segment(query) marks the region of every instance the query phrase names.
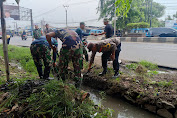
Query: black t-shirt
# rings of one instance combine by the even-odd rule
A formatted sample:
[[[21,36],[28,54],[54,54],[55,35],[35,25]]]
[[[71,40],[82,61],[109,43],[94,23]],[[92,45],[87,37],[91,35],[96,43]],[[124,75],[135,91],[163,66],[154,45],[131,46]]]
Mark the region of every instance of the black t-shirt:
[[[113,36],[113,29],[112,25],[108,24],[105,26],[105,28],[104,32],[106,32],[106,38],[109,38]]]

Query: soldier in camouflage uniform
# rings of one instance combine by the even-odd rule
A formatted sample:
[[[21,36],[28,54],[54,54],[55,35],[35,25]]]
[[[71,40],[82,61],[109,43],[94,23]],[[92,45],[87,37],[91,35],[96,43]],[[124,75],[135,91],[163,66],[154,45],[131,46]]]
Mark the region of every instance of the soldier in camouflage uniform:
[[[77,27],[76,32],[79,36],[83,43],[83,53],[85,56],[85,60],[88,61],[88,54],[86,48],[87,44],[87,40],[85,39],[81,39],[85,36],[89,36],[90,34],[85,32],[84,29],[85,31],[85,23],[84,22],[80,22],[80,28],[78,28]]]
[[[91,66],[94,62],[94,59],[97,52],[101,52],[103,53],[102,56],[102,62],[103,72],[98,75],[102,76],[105,75],[107,72],[107,62],[110,56],[113,62],[113,66],[115,73],[113,77],[113,78],[117,78],[119,75],[119,61],[118,63],[119,56],[121,49],[121,42],[119,38],[115,37],[112,38],[109,38],[99,42],[95,43],[89,43],[87,49],[88,47],[89,51],[92,51],[92,53],[91,57],[88,71],[90,71],[91,67]]]
[[[65,80],[68,73],[68,65],[69,61],[72,61],[74,69],[75,76],[74,81],[75,79],[75,85],[77,88],[80,87],[81,81],[81,76],[82,60],[81,58],[83,54],[82,43],[82,42],[77,33],[71,30],[70,30],[60,29],[62,30],[57,30],[54,32],[48,33],[46,36],[49,43],[51,47],[52,48],[53,48],[51,42],[51,37],[58,37],[62,42],[62,47],[60,51],[59,63],[58,68],[59,66],[59,73],[62,79]]]
[[[43,35],[42,30],[37,26],[39,25],[35,25],[35,29],[33,31],[33,42],[34,40],[34,39],[38,39],[39,38]]]
[[[50,70],[52,65],[52,61],[50,51],[51,49],[45,37],[41,37],[32,42],[31,46],[30,47],[31,53],[35,64],[37,68],[37,69],[40,79],[47,79],[49,78]],[[52,46],[53,44],[56,48],[58,45],[58,44],[56,40],[54,39],[52,39]],[[43,64],[42,61],[44,62],[45,69],[44,70],[44,74],[42,68]],[[55,58],[54,60],[56,60]]]

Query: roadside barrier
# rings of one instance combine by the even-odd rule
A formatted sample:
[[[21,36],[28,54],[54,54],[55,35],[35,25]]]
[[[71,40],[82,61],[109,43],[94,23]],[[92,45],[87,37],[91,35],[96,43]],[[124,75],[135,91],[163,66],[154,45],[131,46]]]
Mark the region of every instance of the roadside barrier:
[[[119,39],[123,42],[145,42],[152,43],[150,42],[155,43],[172,43],[177,44],[177,37],[122,37]]]
[[[177,37],[120,37],[120,40],[123,42],[140,42],[155,43],[170,43],[177,44]],[[87,40],[102,40],[104,36],[89,36],[88,35]]]

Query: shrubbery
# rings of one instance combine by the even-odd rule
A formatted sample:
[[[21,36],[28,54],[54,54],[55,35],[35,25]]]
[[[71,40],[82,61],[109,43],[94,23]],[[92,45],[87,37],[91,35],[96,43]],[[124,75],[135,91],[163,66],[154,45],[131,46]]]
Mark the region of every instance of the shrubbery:
[[[127,29],[130,29],[128,30],[135,28],[135,29],[140,28],[148,28],[149,26],[149,24],[145,22],[140,22],[138,23],[131,23],[127,24]]]

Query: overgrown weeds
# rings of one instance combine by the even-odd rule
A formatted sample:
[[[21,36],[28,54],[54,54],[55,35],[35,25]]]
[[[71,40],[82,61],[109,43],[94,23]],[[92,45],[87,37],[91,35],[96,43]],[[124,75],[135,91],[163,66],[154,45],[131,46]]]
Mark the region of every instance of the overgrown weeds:
[[[158,65],[156,64],[154,64],[150,62],[143,60],[143,61],[138,62],[140,63],[133,63],[125,66],[127,67],[127,68],[132,70],[136,70],[136,68],[140,65],[144,67],[148,70],[157,70],[158,69]]]
[[[10,45],[8,47],[8,52],[9,60],[12,61],[10,62],[15,61],[15,63],[19,63],[20,65],[21,66],[22,66],[24,70],[33,74],[37,73],[37,71],[32,58],[31,53],[29,48],[19,47],[14,46]],[[3,56],[3,52],[2,48],[3,48],[1,44],[0,46],[0,50],[1,48],[0,52],[0,56]]]
[[[0,65],[1,69],[3,72],[3,76],[0,75],[0,89],[4,91],[0,93],[0,100],[2,96],[8,94],[0,103],[0,113],[1,111],[0,117],[28,117],[32,118],[41,117],[66,118],[88,118],[93,117],[97,118],[104,117],[109,118],[112,114],[112,109],[105,109],[101,107],[95,106],[93,102],[89,98],[83,99],[82,97],[83,93],[79,90],[74,87],[74,85],[70,84],[63,83],[62,81],[52,80],[48,81],[36,80],[37,72],[29,48],[25,48],[8,45],[9,55],[9,60],[12,62],[19,63],[23,69],[19,71],[16,67],[10,68],[11,74],[15,73],[11,77],[11,81],[6,84],[5,77],[5,69],[4,64]],[[4,56],[2,50],[0,50],[0,56]],[[0,49],[2,49],[2,45],[0,45]],[[88,66],[86,64],[85,68]]]
[[[15,86],[11,92],[10,96],[0,104],[1,108],[0,110],[2,114],[1,113],[1,117],[8,114],[4,111],[7,109],[10,109],[8,116],[13,118],[14,114],[18,117],[34,117],[32,118],[39,117],[68,118],[90,118],[92,114],[96,116],[94,117],[105,117],[109,118],[112,114],[112,110],[108,109],[105,109],[95,106],[93,102],[87,98],[83,102],[82,96],[83,94],[77,89],[72,85],[66,84],[61,81],[53,80],[48,81],[50,82],[45,82],[43,83],[45,84],[36,86],[34,83],[38,83],[35,81],[26,81],[23,83],[19,84],[19,87]],[[17,111],[12,111],[12,107],[13,108],[16,103],[19,107],[15,110]],[[18,88],[23,88],[24,92],[26,89],[26,92],[22,94],[21,89]]]

